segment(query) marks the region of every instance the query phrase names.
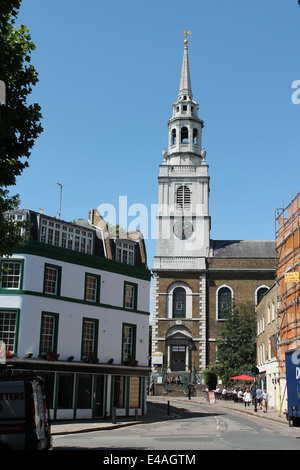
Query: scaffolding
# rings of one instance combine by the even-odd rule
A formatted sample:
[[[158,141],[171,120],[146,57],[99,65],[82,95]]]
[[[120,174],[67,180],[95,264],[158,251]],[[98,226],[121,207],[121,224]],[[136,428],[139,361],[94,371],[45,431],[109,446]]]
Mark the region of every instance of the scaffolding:
[[[300,293],[299,272],[300,250],[300,193],[298,193],[285,208],[277,209],[275,218],[276,246],[278,257],[277,274],[276,281],[279,287],[278,294],[279,337],[279,354],[281,366],[283,366],[283,359],[286,352],[300,347]],[[282,370],[283,374],[286,371]]]

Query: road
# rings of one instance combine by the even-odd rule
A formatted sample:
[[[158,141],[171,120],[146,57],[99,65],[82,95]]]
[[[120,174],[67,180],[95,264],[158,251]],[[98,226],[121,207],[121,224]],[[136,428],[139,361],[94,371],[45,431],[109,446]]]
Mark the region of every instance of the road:
[[[172,412],[175,412],[178,418],[160,422],[139,424],[132,426],[115,429],[58,436],[54,436],[53,443],[54,450],[83,450],[128,451],[140,450],[153,451],[173,451],[177,453],[184,451],[189,452],[203,450],[300,450],[300,428],[294,428],[283,424],[252,416],[233,410],[196,403],[172,400]],[[160,407],[159,402],[148,406]]]

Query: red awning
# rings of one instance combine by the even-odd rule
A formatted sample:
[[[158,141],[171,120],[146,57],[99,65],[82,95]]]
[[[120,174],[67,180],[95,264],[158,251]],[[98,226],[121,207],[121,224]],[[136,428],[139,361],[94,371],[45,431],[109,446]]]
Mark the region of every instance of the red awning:
[[[229,378],[232,380],[243,380],[248,381],[246,380],[250,381],[255,380],[255,378],[247,375],[245,374],[244,374],[237,376]]]

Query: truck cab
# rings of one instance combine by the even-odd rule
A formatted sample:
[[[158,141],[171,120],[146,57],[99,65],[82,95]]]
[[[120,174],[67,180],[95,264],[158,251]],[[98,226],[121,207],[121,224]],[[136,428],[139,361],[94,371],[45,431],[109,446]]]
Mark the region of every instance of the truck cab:
[[[48,450],[52,448],[52,441],[50,431],[50,426],[46,402],[42,387],[42,382],[38,377],[29,379],[11,376],[0,376],[0,450]]]

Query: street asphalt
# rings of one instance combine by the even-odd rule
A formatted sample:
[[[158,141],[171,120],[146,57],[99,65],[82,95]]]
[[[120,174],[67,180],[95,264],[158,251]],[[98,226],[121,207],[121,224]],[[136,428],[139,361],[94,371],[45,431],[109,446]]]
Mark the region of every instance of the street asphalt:
[[[161,396],[147,398],[148,408],[146,416],[131,417],[127,418],[121,417],[117,417],[116,422],[112,422],[111,418],[98,420],[87,420],[57,421],[52,423],[51,428],[51,432],[52,436],[59,435],[88,432],[94,431],[114,429],[126,426],[131,426],[146,423],[152,423],[170,419],[177,419],[181,417],[176,411],[176,406],[172,404],[175,402],[189,402],[188,398],[184,396],[177,397]],[[289,424],[284,411],[282,411],[280,415],[279,411],[271,408],[265,413],[259,409],[255,412],[253,404],[246,408],[243,403],[236,403],[231,400],[218,400],[214,403],[208,403],[204,395],[201,397],[192,397],[190,402],[204,404],[217,410],[221,407],[230,409],[255,416],[259,419],[267,419],[282,423],[288,426]],[[159,408],[152,405],[159,404]]]

